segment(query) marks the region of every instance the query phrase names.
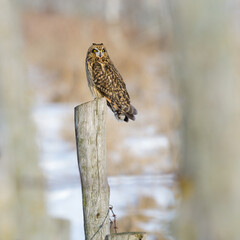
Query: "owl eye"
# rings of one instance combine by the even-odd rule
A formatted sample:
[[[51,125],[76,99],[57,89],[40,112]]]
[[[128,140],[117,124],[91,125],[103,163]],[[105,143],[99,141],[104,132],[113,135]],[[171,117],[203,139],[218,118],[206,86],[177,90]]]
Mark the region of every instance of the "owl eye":
[[[102,51],[103,52],[107,51],[103,48]]]
[[[95,53],[99,51],[97,49],[93,49],[92,52]]]

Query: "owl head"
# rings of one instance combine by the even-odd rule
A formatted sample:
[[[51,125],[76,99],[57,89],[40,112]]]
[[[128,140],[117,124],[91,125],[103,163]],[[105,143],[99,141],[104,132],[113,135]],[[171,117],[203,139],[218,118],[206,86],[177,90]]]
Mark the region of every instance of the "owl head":
[[[99,58],[97,59],[102,59],[108,57],[109,57],[107,51],[103,43],[96,44],[98,43],[93,43],[88,50],[87,56],[92,58],[94,59]]]

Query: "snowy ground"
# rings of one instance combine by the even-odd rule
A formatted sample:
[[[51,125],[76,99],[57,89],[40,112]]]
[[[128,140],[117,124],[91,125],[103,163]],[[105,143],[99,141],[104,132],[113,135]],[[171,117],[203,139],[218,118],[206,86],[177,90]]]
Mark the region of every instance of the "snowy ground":
[[[37,125],[38,133],[39,145],[41,153],[41,165],[48,181],[48,187],[47,200],[49,212],[53,216],[69,219],[71,223],[71,240],[84,239],[81,191],[80,181],[77,163],[76,153],[69,143],[65,142],[61,137],[60,132],[65,114],[72,114],[73,105],[53,104],[36,107],[33,112],[33,116]],[[153,209],[149,208],[140,210],[143,215],[151,217],[151,221],[139,223],[139,227],[150,233],[150,239],[157,239],[150,232],[160,232],[171,239],[171,234],[168,229],[169,223],[175,218],[175,211],[174,209],[176,202],[174,190],[174,176],[171,174],[163,174],[161,175],[121,176],[109,177],[110,193],[110,204],[114,206],[114,211],[119,219],[131,213],[134,214],[134,210],[140,212],[134,208],[143,196],[154,198],[157,204],[158,208]],[[151,152],[151,148],[165,148],[169,144],[164,136],[156,136],[153,138],[139,139],[130,138],[127,140],[133,152],[139,153],[136,149],[143,149],[147,155]]]

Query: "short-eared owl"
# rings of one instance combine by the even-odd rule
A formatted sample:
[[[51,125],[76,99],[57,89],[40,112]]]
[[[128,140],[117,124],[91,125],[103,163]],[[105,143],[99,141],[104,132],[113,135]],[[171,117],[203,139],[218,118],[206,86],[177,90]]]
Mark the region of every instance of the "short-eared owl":
[[[86,73],[89,87],[94,97],[100,98],[105,97],[107,101],[107,104],[113,112],[115,116],[118,120],[123,120],[127,122],[130,119],[135,121],[135,115],[137,114],[137,110],[130,104],[130,98],[126,88],[126,86],[121,76],[111,60],[105,47],[102,43],[100,44],[93,43],[88,50],[86,60]]]

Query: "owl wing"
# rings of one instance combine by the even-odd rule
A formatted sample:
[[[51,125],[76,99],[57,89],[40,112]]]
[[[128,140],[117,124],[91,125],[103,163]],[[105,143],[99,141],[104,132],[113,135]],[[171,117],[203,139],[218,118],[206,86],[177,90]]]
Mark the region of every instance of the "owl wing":
[[[104,64],[98,63],[94,63],[92,69],[92,77],[95,89],[103,96],[106,97],[107,100],[115,110],[120,110],[125,113],[127,113],[131,107],[130,102],[130,98],[126,88],[126,86],[121,76],[115,67],[112,63]]]

